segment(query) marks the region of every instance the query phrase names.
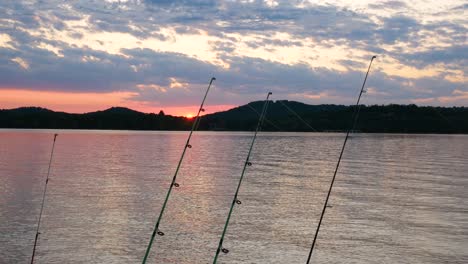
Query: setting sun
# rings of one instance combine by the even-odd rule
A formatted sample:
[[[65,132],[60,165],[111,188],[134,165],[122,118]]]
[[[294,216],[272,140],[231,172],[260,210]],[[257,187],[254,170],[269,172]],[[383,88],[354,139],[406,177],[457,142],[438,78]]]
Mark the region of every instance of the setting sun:
[[[185,117],[188,118],[193,118],[194,116],[194,114],[186,114]]]

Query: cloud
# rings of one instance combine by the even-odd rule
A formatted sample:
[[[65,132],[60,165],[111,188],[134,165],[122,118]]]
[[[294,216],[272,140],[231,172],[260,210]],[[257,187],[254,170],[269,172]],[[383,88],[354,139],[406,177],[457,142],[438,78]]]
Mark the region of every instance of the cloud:
[[[369,8],[378,10],[383,9],[397,9],[397,10],[401,9],[408,8],[408,4],[402,1],[386,1],[382,2],[369,4]]]
[[[468,67],[468,62],[467,58],[468,50],[468,46],[466,45],[454,44],[453,46],[445,48],[434,49],[426,51],[420,52],[416,52],[409,54],[405,54],[404,56],[400,56],[401,61],[411,61],[416,62],[420,66],[425,66],[430,64],[441,63],[449,64],[452,63],[456,63],[463,67]]]
[[[456,89],[455,88],[450,95],[437,97],[419,98],[414,99],[411,101],[418,104],[429,105],[448,105],[446,104],[457,106],[464,106],[468,105],[468,90],[466,91]]]
[[[383,27],[378,32],[380,37],[384,43],[389,44],[393,43],[397,41],[408,41],[410,36],[418,31],[420,26],[418,22],[413,18],[406,16],[396,16],[392,17],[383,19]]]
[[[30,68],[29,63],[23,59],[19,57],[14,57],[16,58],[11,59],[11,61],[15,62],[24,69],[27,70]]]
[[[29,90],[86,93],[103,93],[124,92],[136,103],[174,106],[193,105],[211,77],[218,77],[211,99],[221,104],[230,105],[248,102],[271,90],[280,98],[292,98],[317,103],[352,103],[363,78],[370,56],[376,53],[379,57],[369,79],[367,102],[402,103],[429,98],[459,98],[455,100],[435,100],[440,103],[447,104],[464,102],[463,96],[452,93],[456,89],[463,91],[466,87],[467,48],[466,39],[467,20],[462,14],[465,6],[456,1],[445,1],[442,8],[423,4],[416,6],[407,1],[363,2],[348,4],[344,1],[333,1],[334,4],[317,4],[312,1],[286,1],[182,0],[75,1],[67,2],[51,0],[35,2],[4,0],[0,13],[0,89],[17,87]]]

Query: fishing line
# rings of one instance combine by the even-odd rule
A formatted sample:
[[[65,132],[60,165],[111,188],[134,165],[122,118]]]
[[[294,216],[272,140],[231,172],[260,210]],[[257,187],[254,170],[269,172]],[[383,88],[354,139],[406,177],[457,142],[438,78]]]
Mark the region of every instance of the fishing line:
[[[197,131],[199,128],[201,122],[201,118],[197,118],[195,121],[196,124],[194,126],[194,131]],[[202,112],[203,112],[206,110],[202,108]]]
[[[275,127],[278,131],[281,131],[281,128],[280,128],[271,121],[265,117],[264,116],[264,121]],[[260,117],[261,115],[261,113],[260,113],[254,108],[249,104],[245,105],[247,106],[251,109]]]
[[[314,250],[323,218],[327,207],[328,207],[328,203],[329,199],[335,180],[339,167],[345,148],[350,133],[355,127],[357,121],[360,108],[360,105],[359,105],[361,97],[364,92],[364,89],[367,78],[371,68],[372,63],[376,56],[372,56],[369,66],[358,97],[353,114],[353,121],[352,126],[348,130],[342,146],[341,152],[339,157],[329,189],[323,206],[320,218],[315,234],[309,254],[308,258],[306,263],[309,264]]]
[[[187,148],[193,148],[190,144],[190,140],[195,129],[198,128],[198,124],[201,112],[203,112],[206,110],[203,107],[209,91],[213,81],[217,79],[213,77],[210,81],[199,109],[194,121],[179,161],[171,183],[165,198],[163,205],[161,209],[158,217],[151,237],[144,256],[142,263],[145,264],[149,255],[156,233],[160,236],[164,236],[164,232],[159,229],[159,226],[166,208],[168,201],[172,191],[173,187],[178,187],[180,186],[176,181],[177,176],[179,171],[186,152]]]
[[[241,201],[237,198],[244,176],[247,166],[251,166],[253,164],[249,160],[257,135],[257,134],[260,129],[266,113],[269,102],[269,96],[273,93],[269,92],[266,98],[256,129],[250,145],[246,160],[244,164],[240,179],[239,180],[236,191],[233,198],[227,218],[224,227],[218,246],[213,262],[213,264],[216,264],[220,251],[226,254],[230,251],[223,247],[223,242],[229,223],[235,204],[241,205]]]
[[[288,110],[288,111],[292,113],[302,122],[312,130],[316,132],[318,131],[314,128],[307,122],[296,112],[285,104],[280,100],[276,101],[280,103]],[[278,131],[282,131],[282,130],[278,125],[274,125],[276,124],[265,117],[264,121],[275,127]],[[260,116],[260,113],[254,108],[249,104],[246,105],[251,109]],[[291,117],[290,119],[292,120]],[[287,129],[286,130],[287,132]]]
[[[297,113],[285,104],[280,100],[276,101],[280,103],[287,109],[287,110],[293,114],[301,121],[307,126],[314,131],[316,132],[318,131],[314,128],[307,122]]]
[[[39,231],[44,207],[47,189],[50,173],[51,166],[53,158],[53,154],[54,152],[56,139],[58,135],[59,134],[54,134],[54,137],[49,161],[47,174],[44,188],[43,192],[41,205],[39,217],[38,219],[36,233],[35,238],[32,255],[31,260],[31,264],[33,264],[34,263],[36,248],[38,240],[40,233]]]

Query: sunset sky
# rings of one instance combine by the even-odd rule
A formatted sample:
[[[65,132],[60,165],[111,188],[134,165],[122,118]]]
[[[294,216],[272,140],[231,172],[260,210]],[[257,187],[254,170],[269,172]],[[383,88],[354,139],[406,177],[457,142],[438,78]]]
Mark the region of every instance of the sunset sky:
[[[268,91],[273,91],[273,100],[282,99],[299,101],[311,104],[350,104],[354,102],[372,54],[378,56],[368,81],[368,90],[361,102],[368,104],[406,104],[456,106],[468,106],[468,28],[467,0],[424,1],[420,0],[406,1],[329,0],[325,1],[287,0],[100,0],[2,0],[0,4],[0,109],[28,106],[40,106],[55,110],[79,113],[106,109],[112,106],[123,106],[146,112],[158,112],[162,109],[168,114],[189,115],[195,112],[211,77],[218,78],[205,106],[208,112],[218,111],[264,98]]]

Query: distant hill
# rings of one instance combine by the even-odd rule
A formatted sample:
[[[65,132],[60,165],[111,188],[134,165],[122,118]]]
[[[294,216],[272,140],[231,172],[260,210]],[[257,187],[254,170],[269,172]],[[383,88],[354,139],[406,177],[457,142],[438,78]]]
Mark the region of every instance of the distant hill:
[[[392,104],[383,106],[376,105],[368,106],[362,105],[358,121],[355,130],[372,133],[468,133],[468,107],[422,107],[414,105],[398,105]],[[279,100],[270,103],[263,130],[274,131],[346,131],[352,124],[351,118],[355,106],[333,105],[310,105],[293,101]],[[200,125],[202,129],[215,130],[250,130],[254,129],[263,105],[263,101],[256,101],[227,111],[215,113],[205,116]]]
[[[20,108],[7,110],[0,110],[0,128],[39,128],[72,129],[104,129],[127,130],[184,130],[189,129],[192,121],[186,118],[166,115],[162,112],[158,114],[150,113],[144,113],[122,107],[113,107],[106,110],[81,114],[73,114],[61,112],[55,112],[47,109],[34,107],[24,107]]]
[[[7,128],[103,129],[130,130],[189,130],[194,119],[165,115],[162,111],[158,114],[139,112],[131,109],[120,107],[113,107],[107,110],[80,114],[72,114],[61,112],[55,112],[47,109],[35,107],[24,107],[10,110],[0,110],[0,128]],[[381,106],[375,105],[373,106],[362,106],[359,119],[355,129],[362,132],[379,133],[458,133],[468,134],[468,107],[421,107],[414,105],[391,105]],[[262,130],[273,131],[344,131],[350,127],[354,107],[341,105],[310,105],[294,101],[281,100],[270,103],[266,119]],[[255,129],[264,101],[257,101],[228,110],[202,116],[199,129],[204,130],[247,131]]]

